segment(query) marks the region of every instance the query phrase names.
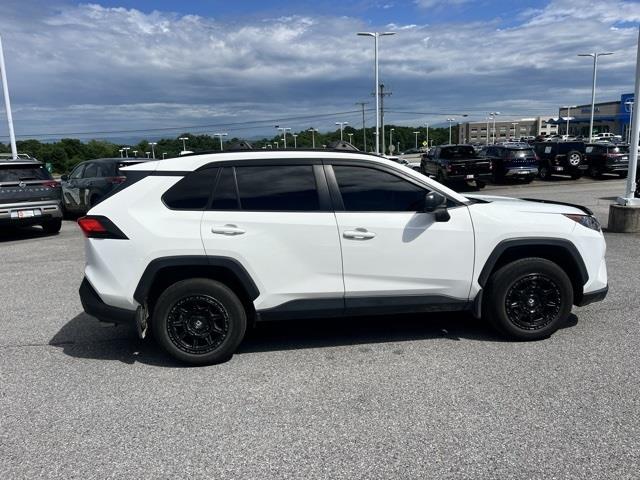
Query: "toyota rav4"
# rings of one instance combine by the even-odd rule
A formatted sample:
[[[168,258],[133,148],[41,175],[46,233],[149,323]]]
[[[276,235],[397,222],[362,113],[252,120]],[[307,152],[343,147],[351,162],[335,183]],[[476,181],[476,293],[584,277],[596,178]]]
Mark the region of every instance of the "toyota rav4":
[[[194,364],[218,363],[230,357],[242,341],[247,325],[261,320],[442,311],[468,311],[489,321],[503,335],[523,341],[549,337],[568,318],[573,305],[583,305],[603,299],[608,291],[604,239],[597,220],[587,208],[557,202],[459,194],[407,167],[373,155],[339,151],[296,151],[244,151],[190,156],[126,167],[126,182],[78,221],[86,237],[86,270],[79,294],[86,312],[102,321],[135,323],[142,338],[149,327],[161,346],[177,359]]]

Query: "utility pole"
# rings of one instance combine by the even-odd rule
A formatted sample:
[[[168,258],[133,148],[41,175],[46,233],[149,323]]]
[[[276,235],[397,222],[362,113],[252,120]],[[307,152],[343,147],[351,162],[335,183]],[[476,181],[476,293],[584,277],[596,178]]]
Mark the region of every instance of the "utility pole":
[[[367,151],[366,136],[365,115],[365,105],[369,104],[367,103],[369,102],[356,102],[356,105],[360,105],[362,109],[362,119],[363,139],[363,151],[365,152]]]
[[[12,157],[15,161],[18,158],[15,135],[9,94],[4,55],[1,36],[0,39],[0,73],[2,78],[2,82],[6,112],[12,153]]]

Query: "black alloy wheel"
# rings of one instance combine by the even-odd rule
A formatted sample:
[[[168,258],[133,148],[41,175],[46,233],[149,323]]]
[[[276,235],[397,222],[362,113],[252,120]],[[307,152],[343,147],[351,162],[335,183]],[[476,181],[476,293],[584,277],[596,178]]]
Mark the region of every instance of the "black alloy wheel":
[[[545,327],[553,321],[559,313],[562,300],[559,287],[551,278],[542,274],[529,274],[516,281],[507,292],[505,299],[505,307],[508,318],[515,325],[524,330],[538,330]]]

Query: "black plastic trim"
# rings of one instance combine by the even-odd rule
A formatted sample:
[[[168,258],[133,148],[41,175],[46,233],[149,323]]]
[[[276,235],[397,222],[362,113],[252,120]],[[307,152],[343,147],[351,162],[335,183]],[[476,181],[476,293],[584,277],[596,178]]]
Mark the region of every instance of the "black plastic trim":
[[[485,286],[490,274],[501,255],[508,249],[513,247],[532,246],[548,246],[561,248],[572,257],[578,267],[581,278],[581,285],[586,284],[589,279],[588,272],[581,256],[574,244],[567,240],[554,238],[538,237],[525,237],[520,238],[504,240],[497,245],[489,256],[478,278],[478,283],[483,287]]]
[[[541,199],[525,198],[521,198],[521,200],[540,203],[553,204],[572,207],[580,210],[584,212],[588,215],[593,215],[593,211],[586,207],[581,205],[563,202]]]
[[[157,258],[149,263],[142,275],[133,296],[138,303],[144,304],[156,276],[162,269],[170,267],[221,267],[229,269],[237,278],[241,283],[252,301],[259,296],[259,290],[251,277],[244,267],[236,260],[230,257],[208,256],[193,256],[174,256]]]
[[[580,299],[576,304],[578,306],[585,306],[597,302],[604,300],[608,293],[608,284],[605,288],[595,291],[587,293],[584,293]]]
[[[79,293],[82,305],[85,312],[103,322],[123,324],[135,323],[136,310],[129,310],[108,305],[104,303],[86,278],[84,278],[79,289]]]
[[[467,310],[471,307],[472,302],[445,296],[435,295],[399,295],[397,296],[382,296],[348,297],[301,299],[291,301],[275,307],[258,311],[258,319],[263,321],[314,318],[335,317],[365,315],[381,315],[392,314]]]

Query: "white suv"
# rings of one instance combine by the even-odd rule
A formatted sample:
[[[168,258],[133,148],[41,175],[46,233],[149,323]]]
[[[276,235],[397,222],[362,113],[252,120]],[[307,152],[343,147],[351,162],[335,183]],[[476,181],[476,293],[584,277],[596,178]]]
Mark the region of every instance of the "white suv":
[[[551,335],[569,315],[573,304],[582,305],[603,299],[607,292],[605,242],[598,223],[587,208],[554,202],[459,194],[409,168],[373,155],[340,151],[247,151],[189,156],[127,167],[127,182],[78,221],[86,236],[86,270],[79,294],[86,312],[106,322],[135,322],[142,337],[149,325],[159,343],[175,358],[200,365],[229,359],[242,340],[248,324],[261,320],[465,310],[488,319],[503,335],[518,339],[538,339]]]

